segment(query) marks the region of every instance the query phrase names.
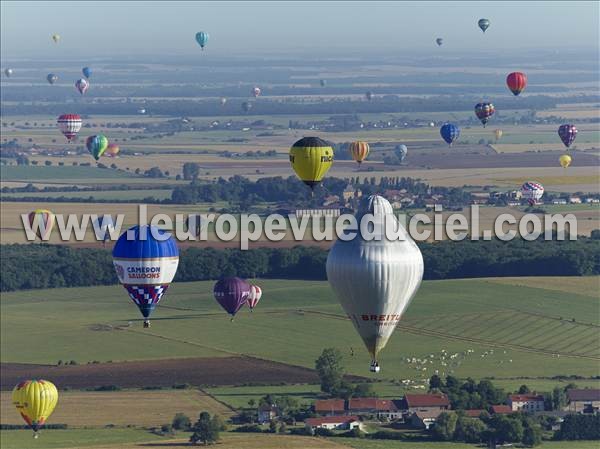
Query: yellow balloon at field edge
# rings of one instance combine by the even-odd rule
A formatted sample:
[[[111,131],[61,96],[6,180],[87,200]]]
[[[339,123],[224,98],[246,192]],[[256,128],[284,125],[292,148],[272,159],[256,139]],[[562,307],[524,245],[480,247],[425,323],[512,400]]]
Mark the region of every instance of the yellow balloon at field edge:
[[[317,137],[304,137],[296,142],[290,149],[289,158],[293,169],[299,178],[312,189],[321,182],[323,178],[333,164],[334,155],[334,151],[330,144]]]
[[[572,161],[572,157],[566,154],[564,154],[560,156],[559,160],[561,167],[566,168],[570,166]]]
[[[500,129],[496,129],[494,132],[495,136],[495,140],[497,141],[502,137],[503,133],[504,132]]]
[[[27,424],[31,427],[34,432],[34,437],[37,437],[37,432],[45,423],[48,418],[52,413],[58,401],[58,393],[57,389],[53,383],[46,380],[37,380],[33,379],[24,381],[15,386],[12,393],[12,402]]]
[[[370,151],[369,143],[360,141],[350,143],[349,150],[354,161],[355,161],[360,165],[364,159],[365,161]]]

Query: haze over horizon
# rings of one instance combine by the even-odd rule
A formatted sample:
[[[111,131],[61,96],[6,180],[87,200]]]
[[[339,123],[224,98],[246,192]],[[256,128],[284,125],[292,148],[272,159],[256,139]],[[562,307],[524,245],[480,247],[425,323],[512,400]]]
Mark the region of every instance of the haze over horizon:
[[[196,31],[206,31],[211,35],[206,54],[225,56],[239,55],[258,56],[282,55],[287,56],[312,54],[318,56],[364,57],[366,53],[388,55],[398,52],[411,53],[426,49],[435,50],[435,37],[443,37],[445,51],[454,53],[463,51],[486,52],[521,52],[533,49],[598,51],[600,4],[596,2],[553,2],[545,5],[535,2],[461,2],[450,4],[439,2],[294,2],[286,3],[264,2],[156,2],[149,4],[134,2],[29,2],[3,1],[1,5],[1,47],[3,60],[52,57],[69,58],[99,58],[156,55],[187,55],[200,53],[194,38]],[[477,27],[477,20],[483,16],[491,21],[490,29],[483,35]],[[61,42],[57,47],[49,37],[56,32],[61,35]]]

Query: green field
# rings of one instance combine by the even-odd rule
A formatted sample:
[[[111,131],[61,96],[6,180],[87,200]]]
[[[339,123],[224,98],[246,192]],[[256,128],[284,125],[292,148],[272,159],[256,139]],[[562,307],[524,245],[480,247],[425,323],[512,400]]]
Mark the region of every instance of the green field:
[[[367,376],[368,357],[350,323],[346,320],[327,283],[314,281],[259,280],[265,293],[258,309],[252,314],[243,309],[232,323],[212,298],[212,282],[176,283],[171,288],[153,317],[153,327],[147,331],[141,327],[137,310],[120,286],[28,291],[2,294],[2,362],[53,363],[60,359],[80,362],[113,360],[158,359],[168,357],[207,357],[245,354],[311,368],[324,346],[335,346],[343,352],[349,372]],[[490,279],[437,281],[425,282],[381,357],[382,371],[378,378],[392,380],[409,379],[415,384],[423,384],[434,372],[479,378],[492,375],[497,378],[542,377],[573,374],[592,376],[599,374],[600,344],[598,334],[600,304],[596,295],[590,292],[590,286],[597,285],[598,278],[578,278],[579,283],[567,294],[559,286],[544,285],[544,278],[535,278],[527,285],[521,285],[517,278],[500,283]],[[125,325],[129,320],[135,323],[125,331],[94,331],[94,324]],[[458,355],[451,363],[440,355],[444,352]],[[411,362],[410,358],[428,359],[427,363]],[[350,347],[355,348],[355,357],[350,357]]]
[[[76,166],[14,166],[0,166],[0,178],[4,181],[25,181],[38,182],[46,180],[59,180],[73,182],[77,180],[85,180],[89,182],[92,179],[115,179],[137,177],[124,172],[108,169],[101,169],[96,167]]]
[[[138,201],[142,202],[143,199],[150,197],[160,200],[171,198],[172,190],[168,189],[131,189],[129,190],[115,190],[93,191],[65,192],[33,192],[5,193],[1,194],[3,198],[22,198],[26,197],[41,198],[50,198],[85,199],[92,197],[96,200],[111,201],[119,200]]]
[[[68,430],[46,430],[41,432],[40,437],[36,440],[32,440],[32,432],[29,430],[20,430],[4,431],[0,432],[0,447],[3,449],[49,449],[76,448],[103,445],[115,445],[112,447],[121,447],[120,444],[128,443],[160,441],[164,439],[145,430],[139,429],[70,429]]]
[[[415,442],[380,440],[352,439],[347,438],[336,438],[335,441],[355,449],[471,449],[483,446],[463,443],[441,442]],[[544,441],[542,445],[535,447],[546,449],[598,449],[598,441],[562,441],[558,442],[548,441]],[[522,446],[513,446],[517,448]]]

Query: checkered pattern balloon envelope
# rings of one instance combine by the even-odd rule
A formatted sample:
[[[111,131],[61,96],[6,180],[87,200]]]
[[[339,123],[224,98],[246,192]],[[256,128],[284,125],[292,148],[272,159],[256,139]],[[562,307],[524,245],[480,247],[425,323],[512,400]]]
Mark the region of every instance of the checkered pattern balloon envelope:
[[[148,318],[151,313],[155,308],[168,288],[169,284],[165,284],[161,285],[126,285],[124,286],[128,292],[130,297],[137,306],[144,317]]]

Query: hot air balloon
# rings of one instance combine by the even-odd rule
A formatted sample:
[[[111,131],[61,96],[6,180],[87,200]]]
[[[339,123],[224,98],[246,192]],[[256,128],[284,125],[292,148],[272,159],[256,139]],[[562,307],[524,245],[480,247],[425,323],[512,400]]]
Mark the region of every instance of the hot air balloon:
[[[87,67],[83,67],[82,69],[82,73],[86,79],[89,79],[92,73],[92,72],[91,68]]]
[[[325,79],[321,79],[320,81],[320,85],[321,87],[325,87],[327,82],[326,81]]]
[[[113,263],[119,280],[144,317],[144,328],[150,327],[150,316],[167,290],[176,273],[179,261],[179,253],[175,239],[171,236],[167,239],[164,231],[152,226],[135,226],[123,233],[115,244],[113,251]]]
[[[437,45],[440,46],[443,44],[443,39],[441,38],[437,38],[436,41]]]
[[[16,385],[12,392],[12,402],[23,419],[34,432],[34,438],[38,438],[38,431],[45,423],[55,408],[58,401],[58,393],[57,389],[53,383],[49,381],[40,379],[24,380]]]
[[[408,150],[406,145],[402,144],[396,146],[394,152],[400,161],[401,163],[404,160],[407,154]]]
[[[46,80],[47,78],[48,83],[52,85],[58,80],[58,76],[52,73],[50,73],[49,75],[48,73]]]
[[[237,277],[230,277],[219,280],[215,285],[213,291],[214,296],[217,301],[227,313],[231,315],[231,320],[233,321],[234,316],[247,301],[250,293],[250,284],[244,280]]]
[[[105,153],[106,156],[112,157],[116,157],[120,150],[120,147],[116,144],[110,143],[112,144],[108,144],[106,149],[104,153]]]
[[[197,43],[201,46],[202,50],[203,50],[209,39],[209,34],[205,32],[197,32],[195,36]]]
[[[136,111],[140,114],[146,114],[146,110],[145,108],[141,108]]]
[[[260,88],[255,86],[252,90],[252,95],[256,98],[261,94],[261,90]]]
[[[526,199],[531,206],[535,205],[539,201],[543,195],[544,191],[544,187],[539,183],[531,181],[527,181],[522,185],[520,190],[521,192],[522,198]]]
[[[527,84],[527,77],[525,73],[519,72],[513,72],[508,75],[506,79],[506,83],[510,91],[516,96],[517,96],[526,88]]]
[[[243,102],[241,105],[243,111],[245,112],[249,112],[252,108],[252,103],[250,102]]]
[[[312,189],[321,182],[323,178],[333,164],[334,151],[331,145],[318,137],[304,137],[293,144],[290,150],[289,157],[293,169],[299,178]]]
[[[558,129],[558,134],[564,145],[569,148],[576,138],[578,132],[577,128],[573,125],[569,124],[562,124]]]
[[[105,151],[108,145],[108,139],[104,135],[98,134],[100,135],[89,136],[86,141],[86,146],[88,150],[92,155],[96,161],[100,158]]]
[[[55,35],[52,35],[52,40],[56,43],[60,42],[61,36],[57,34],[53,34]]]
[[[367,91],[365,94],[365,98],[369,101],[371,101],[373,98],[373,93],[371,91]]]
[[[502,137],[503,133],[504,132],[500,129],[495,129],[494,132],[496,142],[498,142],[501,137]]]
[[[359,334],[372,358],[370,371],[379,372],[378,354],[384,348],[397,324],[420,286],[424,271],[423,260],[420,250],[394,215],[392,206],[386,199],[378,195],[372,195],[362,201],[356,217],[359,224],[366,214],[373,215],[373,239],[364,238],[359,231],[354,239],[347,240],[337,239],[329,252],[326,265],[327,278],[337,298]],[[391,229],[397,230],[404,238],[391,240],[387,238],[384,223],[387,219],[392,223]]]
[[[37,209],[29,213],[28,217],[28,221],[31,229],[35,232],[35,234],[39,239],[44,241],[48,240],[51,234],[54,224],[55,220],[55,216],[50,210],[44,209]]]
[[[559,161],[562,168],[567,168],[571,165],[572,159],[570,155],[564,154],[560,156]]]
[[[489,28],[490,24],[490,22],[488,19],[482,18],[483,19],[479,19],[478,24],[479,28],[485,33],[485,31]]]
[[[93,225],[94,232],[96,236],[97,240],[101,240],[105,245],[105,242],[111,239],[111,233],[114,232],[115,227],[111,215],[105,214],[100,216],[99,216],[94,220]]]
[[[89,87],[89,82],[82,78],[76,81],[75,86],[82,96],[83,95],[84,95],[88,89]]]
[[[13,73],[13,69],[9,68],[6,68],[4,71],[5,76],[9,78],[11,77]]]
[[[71,141],[77,134],[80,130],[82,126],[82,118],[77,114],[64,114],[59,116],[57,122],[59,128],[68,141]]]
[[[445,123],[440,129],[440,133],[443,139],[452,147],[453,142],[457,140],[460,135],[460,131],[459,127],[455,125],[450,123]]]
[[[220,100],[220,102],[221,106],[225,106],[227,102],[227,98],[223,97]]]
[[[495,108],[493,104],[487,102],[484,102],[476,104],[475,109],[475,114],[480,120],[484,127],[485,127],[487,123],[491,117],[495,112]]]
[[[247,300],[247,304],[251,311],[254,309],[260,300],[262,296],[262,290],[259,286],[255,285],[250,285],[250,292]]]
[[[366,159],[368,155],[370,150],[368,142],[357,141],[350,144],[349,149],[351,155],[354,161],[355,161],[360,165],[362,161]]]
[[[203,222],[202,215],[196,214],[189,214],[186,220],[186,228],[188,232],[192,234],[196,239],[201,235],[202,229],[207,227],[207,223]]]

